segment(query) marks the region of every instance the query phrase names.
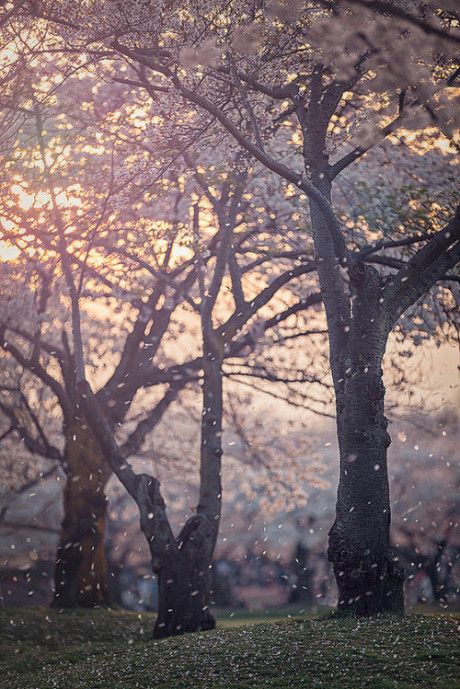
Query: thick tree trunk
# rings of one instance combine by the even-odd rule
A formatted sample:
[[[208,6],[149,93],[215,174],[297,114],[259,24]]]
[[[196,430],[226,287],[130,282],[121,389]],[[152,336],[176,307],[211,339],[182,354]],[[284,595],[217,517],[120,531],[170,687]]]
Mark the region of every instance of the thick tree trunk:
[[[66,431],[66,447],[65,451],[67,482],[64,492],[64,514],[57,553],[55,571],[55,591],[52,605],[56,607],[88,607],[109,605],[107,577],[107,566],[104,547],[104,539],[106,520],[106,501],[104,490],[110,472],[106,466],[98,446],[89,429],[84,423],[77,422]]]
[[[329,535],[328,557],[333,564],[339,594],[338,609],[359,615],[371,615],[387,611],[404,613],[403,583],[404,576],[390,546],[390,511],[387,463],[387,449],[390,443],[384,411],[385,390],[382,379],[382,362],[391,325],[382,305],[382,285],[377,271],[369,265],[349,261],[340,266],[330,230],[319,208],[311,202],[311,218],[316,248],[319,255],[318,272],[329,331],[330,363],[336,397],[337,425],[340,454],[340,475],[336,508],[336,519]],[[326,170],[319,165],[313,172],[313,180],[329,201],[331,189]],[[350,285],[346,288],[345,271],[348,275]]]
[[[340,266],[331,230],[318,206],[311,201],[310,210],[315,243],[319,258],[318,272],[329,331],[330,363],[336,397],[337,425],[340,454],[340,474],[336,508],[336,519],[329,535],[328,556],[333,565],[339,593],[338,608],[356,615],[371,615],[387,611],[403,613],[404,609],[403,586],[404,576],[390,546],[390,510],[387,465],[387,449],[390,443],[384,411],[384,389],[381,366],[391,325],[382,307],[382,286],[377,271],[368,265],[352,263]],[[320,148],[320,154],[312,169],[313,181],[330,202],[331,187]],[[347,268],[350,294],[345,287],[344,272]],[[310,142],[312,151],[318,151],[316,144]]]
[[[157,573],[159,588],[159,605],[158,616],[154,631],[154,638],[160,638],[190,632],[215,629],[215,620],[208,610],[210,591],[210,569],[218,532],[221,510],[221,492],[222,380],[222,358],[213,341],[209,342],[205,340],[205,356],[203,390],[203,411],[201,433],[200,466],[200,490],[197,514],[188,521],[177,539],[177,549],[172,550],[160,560],[159,565],[155,568],[155,557],[152,558],[154,569]]]
[[[367,266],[358,277],[350,270],[352,285],[356,290],[351,329],[346,349],[342,354],[343,379],[336,382],[337,425],[340,454],[340,474],[336,510],[336,519],[329,536],[329,558],[333,564],[339,595],[338,609],[360,615],[371,615],[384,612],[404,612],[403,573],[390,545],[390,525],[391,521],[387,461],[387,449],[391,441],[384,412],[385,391],[381,366],[388,334],[385,315],[380,312],[380,290],[376,272]]]
[[[342,407],[338,419],[338,429],[340,452],[340,479],[337,500],[336,519],[329,536],[329,558],[333,564],[339,595],[338,610],[347,610],[358,615],[370,615],[387,611],[404,612],[403,587],[404,576],[390,545],[390,525],[391,519],[387,467],[387,449],[390,441],[383,412],[384,390],[380,366],[356,372],[353,377],[346,380],[344,393],[340,402]]]
[[[158,614],[153,634],[154,638],[163,638],[190,632],[211,630],[215,628],[215,620],[209,611],[210,560],[202,558],[200,552],[191,556],[189,552],[182,554],[179,550],[179,554],[164,563],[158,575],[159,597]]]
[[[152,567],[158,578],[158,615],[153,634],[156,639],[185,633],[215,629],[215,621],[209,610],[211,564],[218,533],[221,510],[221,500],[222,372],[222,358],[219,351],[213,348],[214,342],[209,342],[205,348],[205,357],[203,391],[203,411],[201,433],[200,466],[200,492],[196,515],[189,519],[173,543],[166,541],[159,548],[158,531],[163,535],[170,530],[166,520],[158,483],[146,476],[144,494],[137,503],[145,506],[141,510],[141,522],[143,530],[149,541],[152,555]],[[150,504],[150,513],[144,514]],[[153,526],[152,537],[148,536]]]
[[[384,388],[381,367],[391,323],[383,305],[381,280],[377,271],[369,265],[339,258],[340,247],[334,245],[334,232],[315,203],[310,203],[310,209],[315,245],[319,258],[318,273],[329,329],[330,363],[336,397],[337,425],[340,454],[340,474],[336,508],[336,519],[329,535],[328,557],[333,564],[339,595],[338,610],[358,615],[371,615],[388,611],[404,613],[403,583],[404,576],[390,546],[390,525],[391,521],[387,464],[387,449],[390,443],[384,411]],[[313,180],[329,202],[332,195],[327,168],[315,141],[310,141],[311,152],[316,152],[318,160],[313,156]]]

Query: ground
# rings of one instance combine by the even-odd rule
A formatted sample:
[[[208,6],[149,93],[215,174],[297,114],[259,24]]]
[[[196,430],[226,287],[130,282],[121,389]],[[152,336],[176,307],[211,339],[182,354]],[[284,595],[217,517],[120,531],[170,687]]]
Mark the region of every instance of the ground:
[[[223,619],[217,631],[153,641],[149,637],[153,619],[152,615],[113,611],[86,611],[60,612],[43,609],[6,609],[0,610],[0,684],[7,689],[309,689],[460,689],[458,637],[460,616],[444,614],[410,615],[403,619],[388,618],[360,621],[338,618],[330,614],[299,615],[275,619],[274,615],[248,620],[242,613]]]

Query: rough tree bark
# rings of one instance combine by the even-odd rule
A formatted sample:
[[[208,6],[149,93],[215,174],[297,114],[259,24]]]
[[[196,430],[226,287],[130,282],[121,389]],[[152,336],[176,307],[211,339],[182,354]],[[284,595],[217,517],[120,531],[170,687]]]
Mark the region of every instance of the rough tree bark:
[[[212,553],[209,546],[212,535],[211,525],[198,517],[187,524],[188,535],[179,536],[176,547],[163,557],[161,563],[156,569],[158,580],[158,614],[153,633],[154,638],[163,638],[189,632],[210,630],[215,628],[215,620],[209,611],[210,568]]]
[[[336,508],[336,518],[329,536],[329,558],[333,565],[339,593],[338,609],[360,615],[370,615],[387,611],[403,613],[404,609],[403,585],[404,575],[390,544],[390,527],[391,519],[387,461],[387,451],[391,441],[384,412],[385,389],[382,378],[382,362],[390,328],[387,316],[381,302],[382,286],[377,272],[374,268],[360,264],[349,269],[353,305],[346,347],[339,354],[340,368],[343,378],[336,381],[337,424],[340,456],[340,475]]]
[[[336,507],[336,518],[329,535],[328,558],[332,562],[338,589],[338,610],[358,615],[370,615],[382,612],[404,612],[403,572],[396,560],[390,545],[390,526],[391,520],[387,463],[387,450],[390,442],[384,410],[385,389],[382,378],[382,362],[389,333],[392,326],[382,298],[383,285],[376,270],[370,266],[351,260],[347,255],[341,230],[333,227],[323,211],[315,201],[310,198],[310,215],[318,259],[318,273],[329,330],[330,365],[335,389],[338,440],[340,455],[340,474]],[[331,205],[331,186],[328,161],[325,151],[326,121],[312,107],[306,122],[310,133],[305,139],[305,155],[310,164],[313,182],[327,203]],[[312,84],[312,100],[316,91]]]
[[[105,485],[111,472],[89,427],[82,421],[77,420],[66,429],[65,466],[67,481],[64,491],[64,514],[56,557],[55,574],[55,590],[52,605],[59,608],[104,606],[109,604],[106,557],[104,547],[104,540],[106,521],[106,498],[104,492]]]

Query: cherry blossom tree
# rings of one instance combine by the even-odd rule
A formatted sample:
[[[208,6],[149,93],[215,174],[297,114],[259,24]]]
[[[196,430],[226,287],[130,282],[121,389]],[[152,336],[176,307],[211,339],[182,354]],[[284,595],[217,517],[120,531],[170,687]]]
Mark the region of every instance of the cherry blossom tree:
[[[409,130],[431,131],[447,146],[456,146],[457,112],[453,100],[457,78],[458,17],[452,3],[441,1],[429,7],[415,2],[408,11],[398,3],[344,2],[335,3],[261,2],[248,3],[158,4],[128,2],[122,15],[114,2],[41,4],[25,7],[25,24],[52,27],[55,50],[71,61],[74,54],[87,54],[107,78],[147,93],[153,102],[162,101],[167,112],[176,113],[181,102],[181,116],[191,123],[201,141],[214,132],[225,140],[229,151],[238,147],[280,178],[291,195],[307,197],[320,287],[327,318],[332,376],[336,395],[337,426],[340,449],[340,476],[336,520],[330,533],[329,556],[335,569],[341,610],[365,615],[403,609],[403,576],[390,546],[390,511],[386,454],[390,442],[384,410],[382,364],[388,337],[405,313],[440,281],[456,281],[451,271],[459,259],[459,213],[446,207],[432,207],[428,232],[415,231],[417,215],[402,227],[375,230],[364,222],[363,232],[353,233],[354,223],[341,212],[336,197],[341,180],[389,140],[393,144]],[[79,383],[92,419],[104,419],[85,379],[82,351],[78,351]],[[142,488],[157,505],[159,500],[155,482],[146,483],[127,471],[125,483],[133,496]],[[123,460],[108,431],[103,439],[120,475]],[[390,252],[399,247],[419,247],[395,259]],[[76,302],[74,298],[75,347],[80,350]]]
[[[156,98],[179,99],[210,126],[219,125],[241,148],[308,198],[314,244],[318,260],[318,276],[328,322],[331,368],[335,389],[341,468],[336,520],[330,534],[329,556],[336,572],[340,610],[364,614],[403,610],[403,576],[389,545],[390,513],[386,453],[390,441],[384,411],[384,391],[381,366],[389,334],[403,314],[445,276],[458,260],[459,213],[445,220],[442,212],[434,216],[428,237],[408,233],[402,245],[420,244],[418,251],[397,265],[384,253],[396,240],[390,235],[377,247],[368,239],[357,248],[335,206],[332,190],[348,168],[372,153],[376,145],[406,128],[434,127],[450,140],[455,129],[455,110],[450,93],[459,73],[455,61],[458,19],[452,6],[440,3],[427,20],[420,18],[417,3],[413,11],[405,12],[396,4],[342,3],[336,6],[320,3],[222,4],[211,2],[197,11],[188,5],[184,16],[181,2],[152,14],[150,6],[133,3],[123,17],[114,18],[111,3],[102,3],[103,28],[89,15],[83,18],[79,6],[63,20],[64,2],[53,15],[44,9],[40,15],[65,28],[64,41],[99,50],[101,38],[109,53],[108,63],[117,55],[126,62],[129,82]],[[362,259],[372,251],[373,262],[390,268],[379,270]],[[292,147],[286,150],[285,129],[293,133]]]
[[[107,380],[97,392],[97,406],[111,432],[124,421],[129,430],[118,450],[126,458],[136,453],[183,387],[198,380],[202,369],[210,381],[203,387],[206,401],[202,435],[202,498],[207,538],[197,548],[195,536],[188,550],[189,577],[181,591],[184,562],[176,547],[175,558],[164,555],[154,561],[161,589],[157,634],[161,636],[214,624],[206,609],[207,571],[215,544],[220,510],[220,442],[222,410],[221,394],[224,359],[234,360],[226,376],[276,382],[280,374],[267,361],[251,371],[240,364],[270,329],[280,336],[271,342],[272,347],[302,323],[302,312],[320,304],[320,294],[308,284],[301,290],[295,281],[314,270],[307,257],[291,268],[292,252],[272,252],[270,230],[251,220],[251,202],[240,205],[249,174],[244,165],[236,166],[235,173],[208,177],[202,166],[187,173],[192,178],[193,188],[178,194],[166,177],[160,178],[168,193],[157,194],[154,214],[145,203],[128,211],[127,201],[141,185],[137,166],[114,192],[117,175],[115,154],[104,155],[95,135],[81,120],[68,136],[70,117],[61,122],[53,102],[44,97],[35,107],[22,134],[28,143],[11,167],[17,183],[12,189],[5,181],[5,202],[2,208],[3,236],[23,259],[4,266],[13,294],[5,301],[2,322],[2,346],[15,362],[39,379],[57,400],[65,441],[60,457],[68,478],[64,500],[65,513],[57,559],[55,603],[60,606],[103,604],[107,599],[103,542],[105,507],[103,490],[111,472],[100,424],[94,429],[75,393],[78,351],[68,327],[69,303],[64,281],[75,278],[73,302],[78,301],[78,316],[84,327],[82,345],[90,354],[87,364],[94,380],[103,375]],[[198,316],[204,343],[203,352],[177,365],[167,359],[168,339],[178,338],[185,325],[173,319],[182,307],[184,323]],[[97,335],[102,322],[90,305],[97,301],[115,315],[117,310],[129,317],[122,349]],[[140,390],[161,387],[164,394],[146,414],[127,416],[134,397]],[[24,301],[17,270],[28,270],[30,313],[18,323],[17,308]],[[41,446],[34,445],[16,421],[13,430],[28,441],[30,450],[48,457],[51,446],[43,426],[39,426]],[[107,168],[108,189],[99,186],[92,162],[94,154]],[[182,203],[180,220],[169,220],[169,209],[187,194],[196,195],[196,203]],[[317,382],[315,375],[280,376],[285,386]],[[81,170],[78,151],[91,143],[94,149]],[[165,523],[160,513],[157,520],[149,518],[145,529],[162,529]],[[289,306],[283,300],[274,312],[270,301],[284,290]],[[255,275],[267,285],[255,290],[249,278]],[[2,411],[11,417],[14,403],[4,401]],[[120,337],[118,323],[108,334],[108,338]],[[210,299],[213,294],[211,313],[199,307]],[[67,146],[73,148],[74,159],[61,155]],[[250,199],[262,193],[256,183]],[[126,264],[134,271],[128,280],[125,274]],[[322,329],[315,327],[311,333],[321,335]],[[283,324],[289,319],[291,324],[283,332]],[[61,333],[56,339],[53,326]],[[113,366],[111,355],[119,359]]]

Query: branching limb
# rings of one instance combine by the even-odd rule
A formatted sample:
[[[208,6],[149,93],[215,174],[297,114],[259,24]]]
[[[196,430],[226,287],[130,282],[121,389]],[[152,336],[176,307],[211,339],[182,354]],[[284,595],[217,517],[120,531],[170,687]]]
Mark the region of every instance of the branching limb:
[[[384,292],[384,298],[392,323],[410,306],[433,286],[435,282],[443,278],[448,272],[460,259],[460,206],[453,218],[420,249],[413,256],[397,274],[387,286]]]

